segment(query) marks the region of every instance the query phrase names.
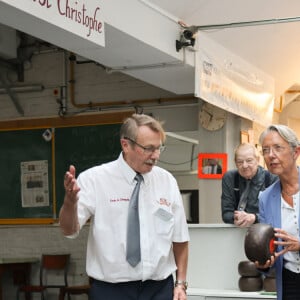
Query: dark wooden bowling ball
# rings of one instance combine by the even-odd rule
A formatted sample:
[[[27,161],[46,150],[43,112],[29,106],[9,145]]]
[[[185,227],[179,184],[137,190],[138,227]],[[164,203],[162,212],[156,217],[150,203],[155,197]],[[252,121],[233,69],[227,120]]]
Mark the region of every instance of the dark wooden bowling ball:
[[[276,292],[276,278],[272,277],[265,277],[263,281],[263,289],[267,292]]]
[[[240,277],[238,283],[240,291],[254,292],[255,291],[261,291],[263,287],[263,281],[262,277]]]
[[[257,277],[261,276],[261,274],[257,269],[254,263],[254,262],[247,260],[245,261],[240,261],[238,265],[238,272],[240,276],[247,277]]]
[[[268,224],[257,223],[250,226],[247,231],[244,242],[244,247],[245,253],[248,259],[253,262],[258,261],[260,265],[264,265],[276,251],[276,246],[274,243],[275,239],[274,230],[272,226]]]

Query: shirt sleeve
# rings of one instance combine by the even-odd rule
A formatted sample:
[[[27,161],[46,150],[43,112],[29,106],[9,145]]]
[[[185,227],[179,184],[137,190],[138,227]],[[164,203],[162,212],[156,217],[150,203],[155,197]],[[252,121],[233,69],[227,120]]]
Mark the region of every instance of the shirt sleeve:
[[[80,227],[81,228],[93,215],[95,211],[95,197],[96,193],[94,188],[93,187],[93,178],[92,171],[88,170],[79,175],[79,176],[77,180],[80,190],[78,194],[79,199],[78,202],[78,219]]]
[[[172,192],[174,199],[173,209],[174,217],[174,227],[173,242],[185,242],[190,240],[189,235],[187,222],[183,204],[182,195],[181,197],[180,191],[176,182],[175,181],[173,188],[173,194]]]

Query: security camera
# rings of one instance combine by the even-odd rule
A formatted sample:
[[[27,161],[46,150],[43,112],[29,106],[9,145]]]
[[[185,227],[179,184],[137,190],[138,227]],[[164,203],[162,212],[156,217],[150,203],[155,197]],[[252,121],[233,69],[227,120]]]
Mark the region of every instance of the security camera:
[[[52,133],[50,129],[48,129],[44,131],[42,135],[45,141],[49,142],[50,140],[51,142],[52,137]]]
[[[180,40],[176,40],[176,48],[177,52],[184,47],[191,46],[193,47],[195,44],[195,39],[192,32],[187,30],[184,30],[181,35]]]
[[[181,32],[180,40],[176,40],[176,48],[177,52],[182,48],[184,47],[191,46],[193,47],[195,44],[195,35],[198,31],[198,26],[188,26],[184,23],[181,21],[178,22],[181,27],[182,31]]]
[[[188,40],[189,40],[193,39],[194,33],[192,31],[188,30],[184,30],[183,33],[184,38]]]

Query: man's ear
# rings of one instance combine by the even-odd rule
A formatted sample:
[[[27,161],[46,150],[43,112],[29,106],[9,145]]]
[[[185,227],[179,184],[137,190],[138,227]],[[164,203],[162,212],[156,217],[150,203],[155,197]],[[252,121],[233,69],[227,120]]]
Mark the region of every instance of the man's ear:
[[[124,153],[128,152],[128,151],[129,146],[130,148],[129,141],[125,139],[121,139],[120,141],[122,149]]]

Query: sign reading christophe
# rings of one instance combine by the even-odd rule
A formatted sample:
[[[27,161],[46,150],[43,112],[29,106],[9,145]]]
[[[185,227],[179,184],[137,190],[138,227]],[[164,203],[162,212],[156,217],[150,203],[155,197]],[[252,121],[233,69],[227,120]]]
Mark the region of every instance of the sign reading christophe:
[[[87,28],[86,36],[89,37],[94,33],[98,34],[102,34],[103,27],[103,23],[100,18],[100,8],[99,6],[89,9],[83,1],[77,0],[79,1],[59,0],[31,0],[39,6],[49,10],[55,10],[54,14],[58,16],[64,17],[67,21],[75,22],[84,27]],[[90,2],[87,0],[85,1],[89,4],[95,3],[95,1]]]

